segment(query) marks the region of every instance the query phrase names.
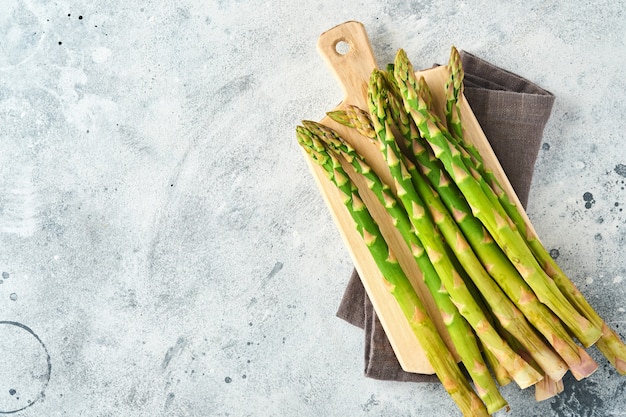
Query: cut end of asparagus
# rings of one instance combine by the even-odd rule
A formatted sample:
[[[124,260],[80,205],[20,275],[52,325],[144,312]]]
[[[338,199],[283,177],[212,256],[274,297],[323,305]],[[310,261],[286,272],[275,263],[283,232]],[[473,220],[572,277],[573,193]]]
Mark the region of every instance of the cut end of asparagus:
[[[621,358],[617,358],[616,361],[615,367],[619,374],[622,375],[626,375],[626,361],[622,360]]]
[[[616,333],[606,324],[606,323],[602,322],[602,336],[596,344],[596,346],[600,351],[609,361],[614,367],[620,375],[626,375],[626,346]]]
[[[600,327],[596,326],[584,317],[585,316],[580,315],[577,320],[578,322],[580,331],[575,332],[578,338],[582,344],[586,347],[590,347],[598,341],[602,336],[602,331]],[[579,330],[572,327],[572,331]]]
[[[509,406],[507,401],[502,397],[498,391],[492,392],[487,392],[482,390],[480,386],[475,385],[476,391],[479,396],[482,400],[486,407],[489,414],[492,414],[496,412],[505,408],[508,410]]]
[[[562,380],[554,380],[548,377],[547,377],[535,385],[535,398],[537,402],[543,401],[554,397],[560,393],[564,391],[564,385]]]
[[[577,364],[569,364],[573,376],[579,381],[590,376],[598,369],[598,365],[584,349],[578,347],[578,354],[580,358],[580,362]]]
[[[513,377],[514,381],[515,381],[521,390],[526,389],[540,382],[545,376],[540,374],[540,376],[532,375],[525,375],[515,374]]]

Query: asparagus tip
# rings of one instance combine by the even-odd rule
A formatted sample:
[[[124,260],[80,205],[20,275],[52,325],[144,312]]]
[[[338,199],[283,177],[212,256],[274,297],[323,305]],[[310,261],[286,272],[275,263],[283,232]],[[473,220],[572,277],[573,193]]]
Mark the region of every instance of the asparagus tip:
[[[354,126],[352,123],[345,110],[337,110],[333,111],[330,111],[326,113],[326,115],[336,122],[348,127],[353,128]]]

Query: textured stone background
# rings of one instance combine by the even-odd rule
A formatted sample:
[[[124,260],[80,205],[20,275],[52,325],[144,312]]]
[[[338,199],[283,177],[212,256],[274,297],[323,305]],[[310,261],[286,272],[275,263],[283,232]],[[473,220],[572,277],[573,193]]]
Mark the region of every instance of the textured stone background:
[[[621,254],[626,238],[626,154],[625,139],[626,6],[614,1],[582,2],[531,0],[504,7],[502,1],[281,1],[134,1],[0,0],[0,414],[22,409],[19,416],[456,416],[459,412],[440,386],[373,381],[362,377],[363,340],[361,332],[333,316],[352,268],[350,259],[301,156],[293,131],[301,119],[319,119],[341,100],[340,89],[314,48],[319,34],[344,20],[364,22],[380,63],[389,62],[399,47],[405,48],[417,67],[445,61],[452,44],[535,81],[558,97],[536,168],[528,211],[546,245],[558,251],[558,261],[606,319],[626,337],[626,264]],[[503,390],[513,409],[507,416],[626,416],[626,384],[592,348],[601,368],[585,382],[566,381],[566,391],[556,399],[536,404],[531,393],[509,386]]]

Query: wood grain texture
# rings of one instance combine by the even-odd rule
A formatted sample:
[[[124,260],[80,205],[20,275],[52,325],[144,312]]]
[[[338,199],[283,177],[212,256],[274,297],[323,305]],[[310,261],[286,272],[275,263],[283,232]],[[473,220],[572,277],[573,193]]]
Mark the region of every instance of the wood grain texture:
[[[382,276],[361,237],[356,230],[354,222],[344,206],[336,187],[327,178],[323,170],[313,162],[303,152],[320,191],[332,215],[377,314],[403,369],[408,372],[434,374],[433,370],[395,300],[383,283]],[[371,72],[377,65],[366,31],[361,23],[350,21],[339,25],[321,34],[318,43],[318,50],[337,78],[345,96],[337,110],[349,104],[367,109],[367,85]],[[421,273],[410,251],[399,233],[392,224],[390,216],[349,164],[344,164],[385,237],[412,283],[422,298],[437,327],[451,348],[450,338],[432,299],[423,281]],[[522,207],[500,164],[466,100],[463,100],[462,114],[467,140],[475,144],[483,156],[485,165],[492,170],[513,202]],[[341,125],[326,117],[320,122],[334,129],[366,159],[374,171],[388,184],[393,187],[390,173],[378,147],[354,130]],[[446,67],[441,66],[417,72],[418,76],[423,75],[431,89],[435,106],[443,120],[443,105],[445,98],[444,86],[448,76]],[[337,52],[336,44],[342,42],[350,49]],[[523,214],[530,231],[535,232],[527,216]]]

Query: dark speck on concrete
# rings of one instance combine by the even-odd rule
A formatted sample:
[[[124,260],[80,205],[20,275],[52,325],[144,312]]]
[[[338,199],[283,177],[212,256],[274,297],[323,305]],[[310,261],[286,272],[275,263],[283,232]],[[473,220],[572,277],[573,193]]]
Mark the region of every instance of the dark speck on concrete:
[[[171,406],[175,398],[175,394],[172,392],[170,392],[167,396],[165,403],[164,408],[167,409]]]
[[[617,174],[621,176],[626,177],[626,165],[622,164],[617,164],[614,169],[614,170]]]
[[[374,395],[372,394],[368,400],[363,404],[361,406],[362,410],[366,412],[370,412],[374,407],[380,404],[380,402],[376,399]]]
[[[9,273],[5,271],[6,272],[2,272],[2,278],[6,280],[7,279],[9,278]]]
[[[251,73],[247,75],[238,77],[233,79],[229,81],[218,89],[216,93],[216,101],[219,106],[222,107],[228,104],[238,95],[251,89],[253,85],[253,77]]]
[[[601,241],[603,239],[601,234],[599,233],[594,236],[596,237],[594,237],[596,241]]]
[[[551,249],[549,253],[552,258],[556,260],[559,257],[560,253],[558,249]]]
[[[16,394],[16,390],[14,389],[10,389],[9,392],[10,395],[12,396]]]
[[[586,192],[583,194],[583,198],[585,202],[585,208],[590,209],[595,203],[592,193],[588,192]]]
[[[542,150],[546,151],[550,150],[550,144],[548,143],[543,143],[542,146]]]
[[[227,376],[225,379],[226,384],[227,383],[231,383],[232,382],[232,378]]]
[[[187,342],[185,338],[181,336],[177,340],[175,345],[169,348],[167,352],[161,365],[162,369],[166,369],[169,365],[171,361],[176,355],[180,354],[186,345]]]
[[[267,277],[267,279],[271,278],[279,272],[283,267],[283,263],[281,262],[276,262],[272,269],[269,273]]]
[[[281,262],[276,262],[271,270],[268,274],[263,280],[261,286],[264,287],[272,277],[274,277],[277,273],[281,271],[283,267],[283,263]]]

